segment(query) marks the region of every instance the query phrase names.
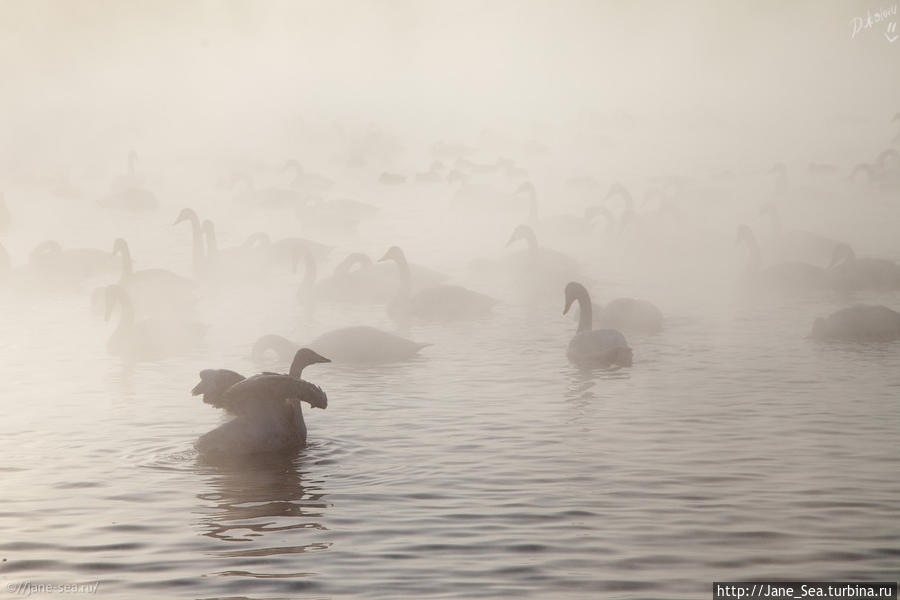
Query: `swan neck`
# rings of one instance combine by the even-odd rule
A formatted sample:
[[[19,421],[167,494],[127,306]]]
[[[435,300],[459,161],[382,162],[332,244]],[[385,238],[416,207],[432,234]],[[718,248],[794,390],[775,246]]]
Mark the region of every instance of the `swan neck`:
[[[579,304],[579,322],[577,332],[578,333],[592,330],[592,305],[588,293],[583,289],[578,291],[576,298]]]

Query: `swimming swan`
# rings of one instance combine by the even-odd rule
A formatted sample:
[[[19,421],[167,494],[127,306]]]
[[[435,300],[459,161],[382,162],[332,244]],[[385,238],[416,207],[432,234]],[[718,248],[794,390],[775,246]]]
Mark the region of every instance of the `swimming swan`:
[[[136,322],[131,301],[124,287],[117,285],[111,285],[106,288],[107,302],[105,317],[108,322],[115,307],[120,306],[119,323],[107,342],[107,348],[110,354],[132,360],[155,360],[187,351],[199,345],[205,333],[206,327],[199,323],[177,319],[144,319]]]
[[[863,342],[891,341],[900,339],[900,313],[883,306],[857,305],[839,310],[825,318],[817,318],[813,325],[810,338],[821,341],[833,340]]]
[[[221,399],[238,416],[200,437],[194,445],[199,453],[207,457],[235,456],[269,452],[281,452],[305,446],[307,438],[307,430],[302,411],[301,402],[307,402],[314,408],[327,409],[327,396],[323,390],[314,384],[290,375],[261,374],[238,382],[223,392]]]
[[[420,343],[369,326],[352,326],[329,331],[319,336],[310,342],[308,346],[329,357],[336,363],[363,364],[373,364],[404,361],[415,357],[421,349],[431,344]],[[298,345],[278,335],[269,334],[261,337],[254,345],[250,356],[260,363],[267,351],[274,351],[280,360],[284,360],[296,351]]]
[[[190,208],[183,208],[173,224],[173,226],[183,222],[190,222],[192,229],[192,274],[195,279],[199,277],[204,271],[206,258],[204,248],[204,243],[202,226],[199,218],[196,212]]]
[[[842,291],[855,290],[893,290],[900,289],[900,265],[887,259],[869,258],[857,258],[851,247],[845,244],[835,247],[831,263],[827,272],[831,282],[834,288]]]
[[[564,315],[568,312],[574,302],[578,302],[580,311],[578,328],[567,349],[567,356],[572,363],[582,367],[602,367],[614,365],[632,366],[633,353],[622,333],[615,329],[592,329],[592,305],[588,291],[581,283],[571,282],[566,285]]]
[[[460,286],[440,285],[427,288],[414,293],[411,289],[411,278],[409,266],[402,250],[396,246],[392,246],[378,262],[392,260],[396,262],[400,275],[400,285],[396,298],[388,306],[388,313],[395,318],[413,317],[431,321],[447,321],[483,317],[491,314],[495,300],[485,295],[472,291]]]
[[[828,284],[828,280],[825,270],[819,267],[801,262],[784,262],[776,263],[766,268],[762,268],[762,260],[759,245],[751,229],[745,225],[739,225],[736,244],[745,243],[750,253],[750,264],[747,271],[747,276],[753,286],[788,292],[818,290],[826,288]]]
[[[191,390],[192,396],[203,395],[203,402],[217,408],[221,408],[232,414],[236,414],[233,406],[222,399],[223,394],[234,385],[246,379],[243,375],[229,369],[203,369],[199,374],[201,381]],[[300,348],[294,352],[294,358],[289,371],[290,377],[301,378],[303,370],[308,366],[319,363],[327,363],[332,361],[307,348]],[[275,373],[262,373],[268,375]]]

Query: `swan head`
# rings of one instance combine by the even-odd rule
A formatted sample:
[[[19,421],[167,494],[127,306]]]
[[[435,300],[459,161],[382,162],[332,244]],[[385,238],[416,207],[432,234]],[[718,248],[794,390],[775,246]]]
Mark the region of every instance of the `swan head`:
[[[405,260],[405,256],[401,248],[397,246],[391,246],[382,258],[380,258],[378,262],[384,262],[389,260],[393,260],[397,262],[401,262]]]
[[[295,354],[289,372],[291,376],[300,377],[304,368],[310,365],[320,363],[328,363],[333,362],[329,359],[322,356],[310,348],[300,348]]]
[[[519,240],[525,240],[537,246],[535,231],[528,225],[523,224],[516,227],[506,245],[506,248]]]
[[[122,238],[115,238],[113,245],[112,253],[114,257],[115,256],[120,254],[125,255],[129,255],[129,248],[127,242]]]
[[[833,251],[831,260],[829,266],[831,268],[843,262],[848,262],[854,260],[856,257],[854,252],[850,246],[846,244],[838,244]]]
[[[173,224],[174,225],[187,221],[196,222],[198,219],[196,212],[190,208],[183,208],[180,212]]]
[[[563,315],[567,314],[574,302],[581,297],[587,294],[587,290],[582,284],[575,282],[570,282],[566,285],[565,292],[565,304],[563,312]]]

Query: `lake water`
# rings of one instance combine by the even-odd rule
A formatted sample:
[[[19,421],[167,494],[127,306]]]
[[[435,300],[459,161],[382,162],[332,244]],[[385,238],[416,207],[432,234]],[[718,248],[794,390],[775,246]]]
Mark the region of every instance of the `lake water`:
[[[819,580],[897,580],[900,561],[900,451],[900,355],[897,344],[857,345],[817,344],[805,339],[812,320],[847,304],[832,295],[747,298],[735,280],[700,271],[674,291],[650,277],[628,277],[625,267],[611,274],[598,253],[581,257],[597,291],[650,298],[666,312],[667,326],[660,335],[629,338],[636,354],[632,369],[580,371],[567,362],[564,351],[576,325],[562,314],[562,292],[528,300],[508,290],[491,319],[448,326],[412,326],[407,336],[434,344],[411,362],[375,367],[313,365],[304,375],[328,391],[328,410],[305,409],[310,445],[289,456],[217,465],[201,461],[191,444],[224,417],[189,394],[201,368],[231,368],[248,375],[262,369],[247,358],[252,341],[267,332],[302,341],[335,327],[359,323],[391,328],[382,306],[321,305],[310,316],[294,303],[297,276],[282,273],[254,289],[205,295],[201,319],[211,326],[204,347],[186,356],[128,367],[105,352],[112,326],[89,312],[86,294],[26,297],[5,294],[0,319],[0,457],[0,583],[59,584],[99,582],[97,597],[256,598],[698,598],[710,595],[711,582],[760,578]],[[116,228],[125,227],[140,268],[162,264],[188,273],[188,231],[169,227],[179,206],[175,201],[157,216],[100,226],[85,220],[67,239],[106,248]],[[365,228],[362,246],[375,254],[399,239],[413,259],[461,274],[472,254],[459,244],[451,251],[433,250],[414,227],[415,203],[406,197],[406,222],[388,204],[378,225]],[[229,223],[235,242],[257,227],[281,222],[266,215]],[[898,294],[860,294],[851,300],[900,306]],[[734,253],[732,228],[723,229],[722,254]],[[501,255],[508,227],[499,230],[495,254]],[[19,262],[31,239],[12,244]],[[455,234],[440,231],[441,249]]]

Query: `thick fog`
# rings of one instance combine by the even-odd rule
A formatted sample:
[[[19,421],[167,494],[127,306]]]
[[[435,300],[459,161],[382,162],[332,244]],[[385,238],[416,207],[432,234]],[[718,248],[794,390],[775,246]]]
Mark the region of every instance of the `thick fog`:
[[[0,384],[0,445],[4,524],[0,575],[61,584],[90,576],[121,596],[176,590],[199,597],[292,597],[301,589],[323,597],[448,597],[476,589],[492,597],[597,597],[630,589],[644,597],[700,597],[709,582],[753,577],[887,579],[896,575],[897,499],[897,344],[900,337],[900,46],[896,0],[696,2],[461,0],[216,1],[0,0],[0,360],[7,368]],[[72,546],[71,525],[98,546]]]

